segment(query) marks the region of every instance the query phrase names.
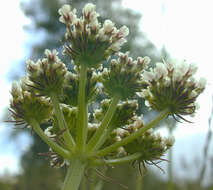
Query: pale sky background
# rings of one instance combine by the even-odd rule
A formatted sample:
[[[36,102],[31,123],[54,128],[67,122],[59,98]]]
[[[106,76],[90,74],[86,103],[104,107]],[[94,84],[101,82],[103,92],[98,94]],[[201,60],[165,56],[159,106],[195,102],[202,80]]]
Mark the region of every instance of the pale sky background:
[[[189,62],[197,63],[199,69],[198,76],[203,76],[207,79],[208,83],[206,90],[199,98],[200,108],[195,118],[190,118],[195,124],[180,124],[175,132],[176,143],[175,145],[175,154],[177,158],[184,154],[189,160],[194,155],[202,157],[201,153],[206,134],[208,127],[208,119],[211,112],[212,102],[211,98],[213,90],[212,50],[213,38],[213,27],[212,23],[213,17],[213,0],[127,0],[123,0],[123,6],[134,9],[142,14],[141,29],[154,44],[160,49],[164,45],[173,58],[182,60],[185,59]],[[9,93],[11,86],[11,81],[8,81],[7,76],[9,69],[20,67],[20,61],[26,59],[28,55],[28,51],[25,44],[28,43],[29,35],[23,29],[23,25],[29,24],[29,20],[24,16],[19,8],[20,1],[16,0],[8,0],[1,3],[2,7],[0,14],[1,22],[0,39],[1,43],[0,50],[1,54],[0,85],[1,92],[0,105],[0,114],[2,114],[3,110],[9,103]],[[0,130],[0,173],[6,170],[13,172],[18,172],[18,159],[20,156],[20,152],[16,145],[11,142],[5,147],[4,141],[7,128],[1,123]],[[26,143],[25,137],[21,137],[19,147],[21,151],[27,148]],[[177,147],[183,147],[178,149]]]

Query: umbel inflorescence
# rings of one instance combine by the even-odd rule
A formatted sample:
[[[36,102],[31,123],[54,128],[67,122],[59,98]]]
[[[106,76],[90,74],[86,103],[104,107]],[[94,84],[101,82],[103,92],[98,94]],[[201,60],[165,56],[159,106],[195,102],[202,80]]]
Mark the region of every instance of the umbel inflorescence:
[[[176,119],[183,119],[187,115],[193,115],[197,109],[196,100],[205,87],[205,81],[202,77],[199,81],[195,80],[194,75],[197,69],[195,65],[188,65],[184,62],[180,63],[168,62],[156,63],[153,68],[149,64],[151,60],[147,57],[138,57],[135,61],[126,53],[118,52],[126,40],[129,30],[125,25],[118,29],[112,21],[106,20],[101,24],[98,19],[99,15],[94,4],[89,3],[83,8],[81,17],[77,17],[77,11],[69,5],[64,5],[59,11],[60,16],[59,21],[66,25],[65,41],[63,55],[68,57],[74,65],[74,70],[69,71],[66,66],[60,59],[56,50],[45,50],[45,57],[36,61],[27,60],[27,75],[18,83],[13,83],[11,92],[12,98],[10,104],[10,109],[15,125],[24,125],[34,131],[50,146],[48,154],[53,167],[69,166],[68,173],[62,189],[78,189],[83,174],[86,168],[109,164],[114,165],[126,162],[151,163],[156,163],[173,144],[173,139],[164,138],[150,130],[163,119],[171,115]],[[161,113],[146,124],[144,124],[142,117],[136,114],[138,107],[136,96],[140,96],[146,100],[146,106]],[[105,99],[98,103],[97,98],[101,93],[105,95]],[[44,123],[50,125],[43,131],[39,126]],[[92,111],[88,111],[88,106],[99,105]],[[107,68],[103,68],[103,61],[109,62]]]

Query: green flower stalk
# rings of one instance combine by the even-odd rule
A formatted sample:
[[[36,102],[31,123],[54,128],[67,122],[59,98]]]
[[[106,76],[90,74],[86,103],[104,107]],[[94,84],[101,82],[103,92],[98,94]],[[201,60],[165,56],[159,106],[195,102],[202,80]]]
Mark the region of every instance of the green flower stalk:
[[[103,24],[98,21],[99,14],[95,10],[95,5],[89,3],[82,9],[82,15],[78,18],[76,9],[72,9],[70,5],[64,5],[59,11],[60,16],[59,21],[66,25],[65,42],[63,54],[68,57],[74,66],[74,71],[68,71],[67,67],[60,59],[56,50],[45,50],[45,58],[40,59],[35,62],[31,60],[27,60],[27,75],[19,83],[13,83],[11,93],[10,109],[12,117],[12,122],[16,125],[24,125],[38,134],[49,147],[49,152],[43,154],[50,157],[50,166],[58,168],[68,166],[67,174],[61,190],[78,190],[83,176],[86,169],[106,165],[116,165],[124,163],[137,163],[145,168],[145,164],[157,164],[168,149],[173,145],[174,139],[168,138],[163,138],[152,130],[159,122],[170,115],[185,120],[182,116],[194,114],[197,107],[196,102],[197,97],[203,92],[206,83],[204,78],[197,82],[193,76],[197,68],[193,65],[166,63],[157,63],[155,67],[148,69],[150,60],[148,57],[138,57],[135,61],[126,53],[118,52],[126,41],[125,37],[130,33],[126,26],[117,29],[112,21],[108,20],[103,21]],[[152,109],[160,112],[156,117],[151,119],[149,123],[144,123],[142,116],[137,115],[138,103],[136,98],[138,94],[146,100],[146,105]],[[100,93],[104,93],[107,98],[97,105],[97,98]],[[47,128],[43,131],[39,126],[43,123],[47,123]],[[103,61],[109,61],[109,67],[103,68]],[[87,109],[92,105],[95,109]]]

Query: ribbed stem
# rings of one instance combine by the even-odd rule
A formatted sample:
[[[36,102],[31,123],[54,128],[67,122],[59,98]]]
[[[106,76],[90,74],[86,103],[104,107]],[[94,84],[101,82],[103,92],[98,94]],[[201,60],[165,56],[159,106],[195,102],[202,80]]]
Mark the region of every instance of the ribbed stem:
[[[174,189],[173,182],[173,169],[172,165],[173,161],[173,149],[172,146],[169,150],[168,155],[168,161],[169,159],[168,168],[168,179],[169,177],[168,182],[168,190],[172,190]],[[169,136],[172,137],[172,126],[170,121],[169,120],[168,118],[167,122],[169,130]]]
[[[142,177],[139,170],[137,173],[137,177],[136,181],[137,179],[136,184],[136,190],[142,190],[143,188],[143,175]]]
[[[85,166],[86,168],[86,163],[83,163],[80,159],[76,158],[72,158],[74,159],[71,159],[69,168],[68,169],[66,177],[63,185],[62,190],[78,190],[79,188],[79,186],[83,177]]]
[[[88,127],[87,129],[88,121],[87,107],[86,100],[86,90],[87,72],[87,66],[82,64],[80,70],[79,86],[78,99],[78,107],[77,126],[77,133],[76,142],[79,150],[83,150],[85,147],[87,136]]]
[[[163,119],[168,116],[169,112],[167,109],[163,111],[159,113],[159,114],[156,118],[146,125],[141,128],[136,132],[132,134],[118,142],[111,145],[101,150],[94,154],[97,156],[104,156],[109,153],[114,151],[118,148],[129,143],[130,142],[142,135],[143,133],[152,128],[156,125]]]
[[[36,120],[32,119],[30,125],[31,123],[31,127],[32,126],[34,131],[38,134],[45,143],[49,145],[52,149],[53,150],[57,153],[64,158],[69,159],[70,159],[70,154],[67,150],[63,149],[63,148],[53,141],[48,137],[45,135],[43,131],[40,127],[40,126]]]
[[[68,149],[72,152],[74,151],[75,143],[75,142],[68,129],[67,125],[65,121],[64,116],[60,107],[60,106],[57,95],[52,93],[51,98],[54,108],[57,120],[58,120],[58,123],[61,130],[65,130],[65,132],[63,134],[64,139]]]
[[[87,151],[89,152],[95,150],[97,150],[102,144],[102,140],[105,139],[105,135],[107,135],[108,134],[104,131],[108,129],[107,128],[115,112],[117,105],[118,101],[119,103],[120,97],[118,96],[114,96],[110,105],[109,110],[108,108],[107,112],[104,117],[100,126],[92,138],[89,142],[87,147]]]

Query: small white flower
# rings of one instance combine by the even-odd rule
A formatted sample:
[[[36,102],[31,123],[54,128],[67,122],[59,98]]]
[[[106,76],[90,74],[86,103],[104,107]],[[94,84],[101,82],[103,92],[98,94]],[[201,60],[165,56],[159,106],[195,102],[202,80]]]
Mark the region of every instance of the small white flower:
[[[105,35],[105,33],[104,28],[102,28],[99,30],[98,37],[100,40],[101,41],[103,42],[109,40],[109,36],[107,35]]]
[[[27,64],[27,70],[29,70],[31,72],[35,72],[39,70],[40,66],[38,63],[36,63],[29,59],[28,58],[26,62]]]
[[[71,10],[71,6],[66,4],[67,5],[62,6],[62,8],[60,8],[58,12],[61,16],[60,15],[59,21],[65,24],[71,23],[69,24],[75,23],[77,18],[76,13],[77,12],[76,9]]]
[[[20,84],[22,89],[22,90],[26,91],[29,90],[29,86],[26,86],[31,84],[32,86],[32,83],[27,76],[23,77],[22,76]]]
[[[59,9],[58,12],[61,16],[65,16],[68,15],[71,10],[71,6],[67,4],[66,4],[62,6],[63,7]]]
[[[116,137],[113,139],[117,142],[122,140],[120,136],[116,136]]]
[[[166,87],[170,86],[171,82],[171,79],[167,77],[165,77],[163,83]]]
[[[136,130],[140,128],[140,127],[144,125],[143,120],[141,120],[138,116],[138,120],[137,118],[136,120],[133,124],[134,129]]]
[[[122,26],[119,30],[119,34],[123,37],[124,37],[128,36],[129,32],[129,30],[127,26]]]
[[[165,64],[158,62],[160,63],[156,63],[156,66],[154,70],[155,78],[156,81],[160,79],[161,77],[165,77],[168,73],[168,71],[165,65]]]
[[[143,79],[148,82],[149,81],[150,81],[154,80],[155,76],[153,72],[152,71],[148,72],[149,71],[144,71],[142,77],[143,75]]]
[[[29,59],[27,59],[26,62],[28,65],[34,65],[35,63],[35,62]]]
[[[29,100],[31,97],[31,93],[27,91],[26,92],[25,90],[23,95],[24,99],[28,98]]]
[[[148,56],[144,56],[146,57],[141,58],[143,57],[138,57],[137,60],[138,63],[142,63],[145,69],[147,67],[151,60]]]
[[[55,49],[51,52],[49,49],[45,49],[45,52],[44,52],[47,58],[54,61],[55,62],[61,61],[60,60],[57,55],[58,55],[58,53]],[[44,62],[46,61],[41,61]]]
[[[14,96],[19,96],[21,94],[21,90],[18,83],[15,81],[12,83],[12,87],[11,94]]]
[[[187,73],[189,69],[189,65],[185,62],[181,62],[183,63],[178,66],[177,70],[179,70],[179,71],[182,75],[183,76]]]
[[[114,43],[112,44],[111,49],[114,51],[119,51],[120,50],[122,45],[127,42],[127,40],[123,38],[120,39]]]
[[[165,62],[163,59],[163,61],[165,64],[168,70],[171,71],[176,67],[176,63],[174,62],[170,62],[172,61]]]
[[[196,81],[195,77],[190,77],[187,84],[188,86],[192,86],[196,85]]]
[[[48,57],[52,55],[52,53],[49,49],[45,49],[44,54]]]
[[[175,140],[174,136],[172,136],[170,137],[165,140],[165,144],[170,145],[168,146],[172,146],[174,144]]]
[[[201,77],[197,84],[197,88],[204,89],[206,85],[206,79],[202,77]]]
[[[124,129],[120,128],[116,129],[115,131],[118,136],[123,136],[123,135],[126,131]]]
[[[194,75],[196,72],[198,68],[196,65],[197,64],[190,64],[189,67],[189,73],[190,75]]]
[[[94,21],[90,23],[91,30],[95,31],[93,30],[99,30],[99,29],[101,25],[96,18]]]
[[[191,98],[193,98],[197,96],[199,94],[194,90],[192,90],[189,96]]]
[[[184,74],[179,71],[180,70],[175,70],[173,74],[173,81],[176,82],[180,82],[182,79],[183,75]]]
[[[115,51],[119,51],[121,49],[120,44],[116,43],[114,43],[111,47],[112,50]]]
[[[195,108],[197,111],[200,107],[200,106],[196,101],[195,103],[194,106],[195,104]]]
[[[105,33],[109,33],[113,31],[114,27],[114,23],[110,20],[105,20],[104,24],[103,25],[104,31]]]
[[[145,100],[145,105],[148,107],[150,107],[149,101],[147,100]]]
[[[86,17],[90,14],[95,11],[96,7],[97,6],[91,3],[87,3],[84,7],[82,11],[82,12]]]
[[[150,90],[146,89],[142,90],[142,92],[140,94],[142,95],[140,96],[144,98],[150,96]]]

